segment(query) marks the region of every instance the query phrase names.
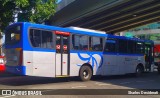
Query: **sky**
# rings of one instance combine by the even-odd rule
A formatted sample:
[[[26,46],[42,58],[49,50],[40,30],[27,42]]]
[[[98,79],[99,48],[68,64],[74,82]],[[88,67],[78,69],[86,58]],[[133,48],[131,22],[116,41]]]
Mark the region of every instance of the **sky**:
[[[57,4],[62,1],[63,0],[57,0]]]

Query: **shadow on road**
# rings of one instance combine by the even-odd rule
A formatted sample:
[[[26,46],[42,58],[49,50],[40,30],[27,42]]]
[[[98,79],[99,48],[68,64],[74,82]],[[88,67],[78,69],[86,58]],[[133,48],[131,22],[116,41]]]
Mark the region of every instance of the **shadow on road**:
[[[26,76],[22,76],[12,75],[8,73],[4,73],[2,74],[4,75],[0,74],[0,84],[4,85],[13,86],[23,86],[27,85],[42,84],[59,83],[64,83],[72,81],[73,82],[81,82],[79,78],[79,77],[62,78],[54,78],[40,77]],[[142,83],[147,81],[154,82],[150,80],[157,79],[158,76],[160,81],[160,75],[159,75],[156,73],[145,73],[144,75],[140,77],[136,77],[132,75],[127,75],[111,76],[94,76],[92,79],[92,81],[96,81],[97,82],[113,84],[115,85],[129,87],[134,88],[138,88],[138,87],[146,89],[144,88],[150,88],[155,89],[160,88],[160,85],[158,85],[155,87],[154,87],[151,85],[149,85],[146,87],[139,85],[138,86],[138,82],[142,82]]]
[[[81,80],[77,77],[73,77],[69,78],[66,77],[62,78],[55,78],[43,77],[27,76],[14,75],[9,73],[0,73],[0,84],[4,85],[15,86],[22,86],[27,85],[42,84],[55,83],[66,82],[75,81],[79,81]]]
[[[147,72],[149,73],[144,73],[144,74],[138,77],[135,76],[131,74],[127,75],[112,76],[108,76],[96,77],[93,79],[91,80],[98,82],[109,84],[111,84],[119,86],[132,88],[139,89],[160,89],[160,75],[156,72],[151,72],[153,73]]]

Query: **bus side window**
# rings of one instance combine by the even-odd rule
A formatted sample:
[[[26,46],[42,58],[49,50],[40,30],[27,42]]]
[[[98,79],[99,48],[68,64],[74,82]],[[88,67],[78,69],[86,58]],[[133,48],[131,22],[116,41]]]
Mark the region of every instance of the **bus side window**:
[[[88,48],[88,36],[84,35],[83,35],[81,36],[80,37],[80,49],[83,50],[88,50],[89,46]]]
[[[53,39],[52,38],[53,36],[51,31],[42,30],[34,29],[30,29],[29,38],[30,36],[30,41],[33,47],[44,48],[53,48]]]
[[[74,35],[76,34],[72,35],[72,46],[74,50],[79,50],[80,48],[80,36],[78,35]]]
[[[107,52],[116,52],[116,41],[114,40],[109,40],[111,39],[107,40],[106,41],[106,42],[104,51]]]
[[[52,40],[53,36],[51,31],[42,31],[42,48],[53,48],[53,44]]]
[[[144,43],[140,42],[136,42],[136,53],[140,54],[144,54]]]
[[[91,49],[94,51],[102,51],[103,49],[103,39],[99,37],[92,37],[91,42]]]
[[[74,50],[88,50],[88,36],[84,35],[78,35],[74,34],[76,35],[72,35],[72,45]]]
[[[119,43],[118,46],[119,44],[118,48],[118,52],[123,53],[127,53],[127,40],[121,39],[119,39]]]
[[[41,43],[41,31],[39,30],[30,29],[30,40],[33,47],[40,47]]]
[[[127,47],[128,45],[127,49],[127,53],[131,53],[131,54],[135,53],[135,51],[136,45],[134,41],[130,40],[128,40]]]

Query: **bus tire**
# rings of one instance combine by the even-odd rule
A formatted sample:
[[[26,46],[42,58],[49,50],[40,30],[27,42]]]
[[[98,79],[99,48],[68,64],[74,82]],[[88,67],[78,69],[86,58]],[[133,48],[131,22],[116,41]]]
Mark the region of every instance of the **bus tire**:
[[[142,66],[140,65],[139,64],[136,68],[136,73],[135,73],[137,77],[141,76],[144,70],[143,68],[143,64]]]
[[[92,69],[88,66],[85,65],[81,67],[80,71],[79,76],[82,81],[89,81],[91,79],[92,75]]]

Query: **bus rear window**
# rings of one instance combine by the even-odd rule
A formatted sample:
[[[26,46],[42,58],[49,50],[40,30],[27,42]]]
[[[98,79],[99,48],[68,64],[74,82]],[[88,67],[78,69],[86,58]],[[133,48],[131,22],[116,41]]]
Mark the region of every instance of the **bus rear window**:
[[[8,44],[15,44],[19,42],[21,38],[21,25],[14,25],[16,26],[12,26],[6,29],[5,34],[5,43]]]

